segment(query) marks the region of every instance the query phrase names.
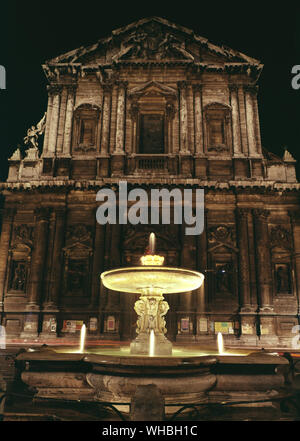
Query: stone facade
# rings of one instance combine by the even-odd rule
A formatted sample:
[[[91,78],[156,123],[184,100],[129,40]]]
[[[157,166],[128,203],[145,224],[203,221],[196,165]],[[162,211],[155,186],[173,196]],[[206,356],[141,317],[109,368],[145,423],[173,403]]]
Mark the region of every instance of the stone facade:
[[[168,338],[179,341],[208,341],[219,329],[231,343],[290,346],[293,326],[298,324],[300,285],[300,228],[299,187],[295,172],[295,161],[287,151],[282,159],[264,149],[261,144],[257,97],[257,83],[262,67],[259,61],[226,47],[218,47],[187,29],[154,16],[113,31],[111,36],[48,61],[43,66],[48,82],[49,95],[42,152],[33,144],[23,157],[18,149],[10,159],[8,180],[0,186],[5,199],[2,226],[0,260],[0,316],[8,336],[41,337],[76,335],[75,320],[87,322],[90,338],[129,339],[135,337],[136,317],[133,307],[136,297],[109,292],[100,285],[99,274],[108,269],[137,263],[146,246],[149,233],[153,230],[157,236],[157,249],[165,258],[165,264],[199,270],[205,274],[205,282],[197,292],[169,296],[170,311],[167,316]],[[199,236],[184,236],[184,225],[99,225],[96,221],[96,193],[101,187],[116,188],[120,179],[128,181],[128,188],[205,188],[205,232]]]

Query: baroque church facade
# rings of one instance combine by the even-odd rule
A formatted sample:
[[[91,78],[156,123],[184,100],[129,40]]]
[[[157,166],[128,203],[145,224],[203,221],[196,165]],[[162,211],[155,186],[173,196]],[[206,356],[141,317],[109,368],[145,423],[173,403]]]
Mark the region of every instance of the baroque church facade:
[[[18,148],[9,160],[8,180],[0,186],[5,199],[0,247],[0,318],[8,337],[50,338],[75,336],[83,321],[87,324],[89,338],[127,340],[134,338],[137,318],[133,308],[137,296],[109,291],[101,285],[99,276],[103,271],[121,266],[136,265],[145,250],[150,232],[154,231],[157,238],[157,252],[165,257],[165,264],[197,270],[205,275],[204,285],[195,292],[165,296],[171,307],[167,315],[168,337],[174,341],[193,342],[214,340],[219,330],[231,344],[260,346],[290,346],[294,335],[293,327],[299,323],[300,270],[300,226],[299,187],[295,171],[295,161],[287,150],[281,158],[262,148],[257,101],[258,81],[263,66],[259,61],[227,47],[218,47],[188,29],[157,17],[151,17],[113,31],[111,35],[87,47],[82,47],[45,62],[43,68],[49,84],[47,112],[39,124],[28,130],[25,141],[29,146],[23,155]],[[205,227],[202,235],[184,235],[185,225],[99,225],[96,220],[96,194],[101,187],[117,190],[120,179],[127,181],[128,189],[203,188],[205,192]],[[38,135],[43,133],[43,145],[38,146]]]

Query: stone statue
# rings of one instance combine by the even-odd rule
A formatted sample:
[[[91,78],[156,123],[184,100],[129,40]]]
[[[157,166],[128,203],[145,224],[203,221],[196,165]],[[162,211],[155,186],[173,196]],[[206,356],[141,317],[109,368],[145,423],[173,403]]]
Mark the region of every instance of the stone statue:
[[[137,328],[136,330],[137,334],[144,331],[145,330],[146,306],[145,302],[143,300],[139,300],[137,301],[136,302],[134,308],[138,316],[137,324]]]
[[[169,306],[167,302],[162,300],[164,298],[162,297],[157,298],[148,296],[143,296],[142,299],[136,300],[134,308],[138,316],[136,333],[139,334],[144,333],[149,334],[152,329],[156,334],[166,334],[166,329],[165,327],[166,323],[164,317],[169,309]]]
[[[43,117],[42,118],[36,126],[36,128],[34,125],[30,127],[27,131],[27,135],[24,137],[24,141],[27,146],[28,144],[30,149],[31,148],[38,149],[38,144],[37,139],[38,141],[38,136],[42,134],[44,132],[46,123],[46,112],[45,112]]]
[[[167,302],[165,301],[161,301],[159,305],[159,331],[160,333],[165,334],[167,331],[166,326],[166,322],[164,318],[164,317],[167,313],[169,309],[169,306]]]

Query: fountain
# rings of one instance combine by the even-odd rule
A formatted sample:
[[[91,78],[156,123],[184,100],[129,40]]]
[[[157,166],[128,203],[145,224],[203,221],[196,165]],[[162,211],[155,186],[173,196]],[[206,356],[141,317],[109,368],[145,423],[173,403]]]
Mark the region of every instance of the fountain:
[[[224,351],[222,333],[217,336],[219,351],[200,351],[197,346],[192,350],[176,347],[172,348],[172,344],[166,337],[166,329],[165,316],[170,308],[163,296],[178,293],[190,292],[200,287],[204,279],[203,274],[186,269],[163,266],[164,258],[155,253],[155,237],[151,233],[148,251],[141,259],[141,266],[114,269],[101,274],[102,283],[109,289],[125,295],[132,293],[141,295],[134,305],[137,316],[137,337],[131,342],[130,347],[115,349],[84,349],[85,325],[82,329],[80,350],[75,353],[70,349],[52,348],[23,352],[16,359],[27,364],[20,377],[26,384],[36,389],[35,399],[42,398],[50,398],[74,400],[92,400],[119,403],[119,410],[129,412],[129,406],[123,404],[130,402],[138,387],[153,384],[158,388],[166,403],[166,412],[176,410],[175,403],[187,404],[232,401],[250,399],[254,401],[266,400],[263,405],[272,408],[272,398],[276,397],[284,384],[282,369],[288,362],[285,358],[261,352],[254,352],[240,350],[238,354],[231,350]]]
[[[223,337],[221,332],[218,332],[217,337],[218,347],[218,351],[220,355],[223,355],[224,353],[224,344]]]
[[[80,346],[79,351],[80,353],[84,353],[85,348],[86,332],[86,326],[84,323],[81,328],[80,335]]]
[[[155,335],[153,329],[150,332],[149,349],[149,356],[153,357],[155,354]]]
[[[140,294],[140,298],[135,304],[134,308],[138,316],[137,325],[137,338],[130,344],[130,354],[148,355],[149,340],[151,330],[153,330],[155,337],[155,355],[164,355],[168,356],[172,355],[172,343],[165,337],[166,331],[166,323],[164,317],[169,309],[169,305],[164,299],[163,294],[190,292],[200,287],[205,277],[199,272],[183,269],[162,266],[164,259],[163,257],[155,254],[155,235],[151,232],[149,240],[149,254],[141,257],[142,266],[115,269],[105,272],[101,275],[101,279],[105,287],[119,292]]]

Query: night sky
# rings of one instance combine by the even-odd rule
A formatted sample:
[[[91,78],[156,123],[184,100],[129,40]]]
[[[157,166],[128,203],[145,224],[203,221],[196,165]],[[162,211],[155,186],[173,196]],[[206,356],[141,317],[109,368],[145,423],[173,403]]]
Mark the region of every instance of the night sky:
[[[49,2],[15,1],[0,6],[0,38],[0,64],[6,67],[7,75],[7,90],[0,92],[0,179],[5,180],[7,176],[7,159],[20,143],[24,152],[23,139],[28,127],[38,122],[46,110],[47,103],[46,82],[41,65],[46,60],[83,45],[88,45],[110,34],[112,30],[148,16],[160,16],[174,22],[193,29],[197,34],[207,38],[215,44],[223,44],[258,59],[265,65],[259,81],[259,106],[263,147],[282,156],[285,145],[293,155],[300,162],[300,91],[291,88],[292,70],[293,65],[300,65],[300,13],[291,2],[279,3],[271,2],[210,2],[210,7],[200,0],[179,2],[161,1],[159,6],[153,2],[148,2],[92,1],[75,2],[54,0]],[[298,179],[300,176],[300,163],[298,168]]]

